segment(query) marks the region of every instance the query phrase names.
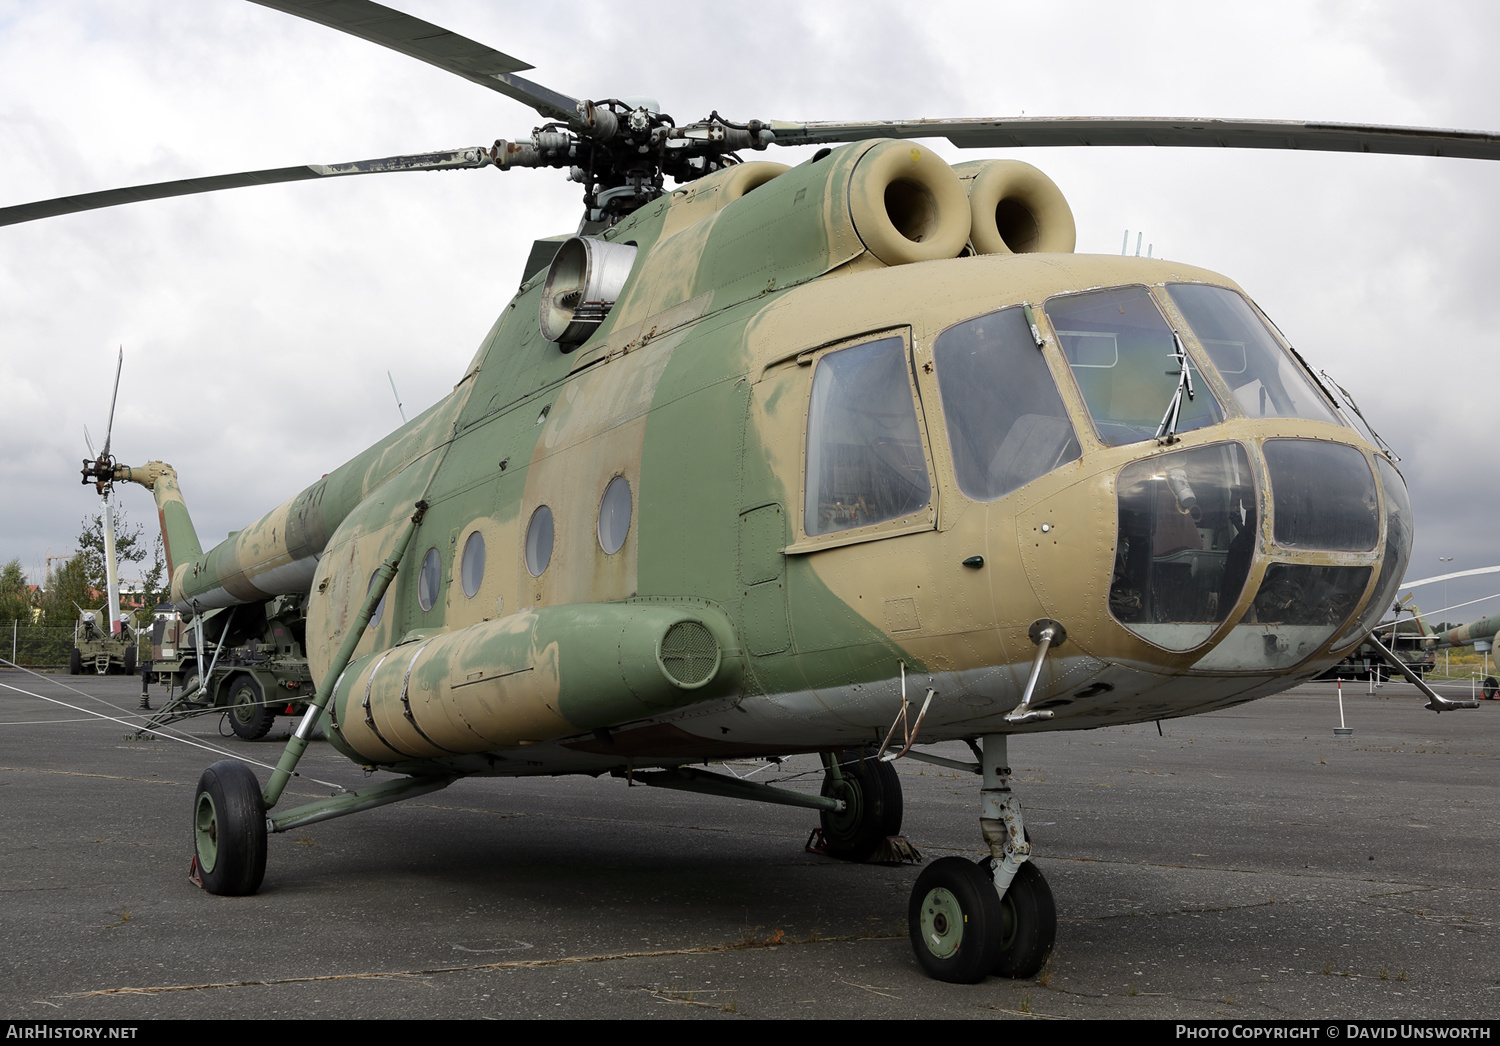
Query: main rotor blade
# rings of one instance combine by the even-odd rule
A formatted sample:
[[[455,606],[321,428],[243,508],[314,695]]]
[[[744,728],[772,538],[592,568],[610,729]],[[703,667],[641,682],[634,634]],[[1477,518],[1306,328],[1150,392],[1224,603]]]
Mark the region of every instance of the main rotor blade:
[[[102,456],[108,458],[111,444],[113,419],[117,400],[119,382],[123,365],[123,347],[121,345],[117,359],[117,367],[111,401]]]
[[[0,208],[0,226],[14,224],[82,211],[115,206],[136,202],[250,186],[322,178],[409,171],[478,168],[492,163],[484,148],[470,149],[400,156],[330,165],[308,165],[187,179],[108,190]]]
[[[1057,147],[1062,146],[1150,146],[1246,148],[1378,153],[1500,160],[1500,136],[1476,131],[1357,124],[1174,118],[1079,117],[1073,118],[1022,118],[996,119],[943,119],[850,123],[828,122],[771,122],[776,144],[789,145],[848,142],[873,138],[945,138],[959,148]]]
[[[562,121],[577,130],[587,129],[578,112],[580,101],[512,74],[533,68],[530,64],[428,22],[368,0],[250,0],[255,3],[323,25],[391,49],[453,73],[526,104],[548,119]]]

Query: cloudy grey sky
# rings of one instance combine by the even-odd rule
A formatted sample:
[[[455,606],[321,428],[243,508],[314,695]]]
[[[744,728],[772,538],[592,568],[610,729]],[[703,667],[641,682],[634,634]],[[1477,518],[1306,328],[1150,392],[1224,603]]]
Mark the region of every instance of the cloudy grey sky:
[[[101,436],[116,346],[127,352],[113,447],[123,461],[173,461],[205,544],[259,516],[399,423],[385,372],[391,370],[411,416],[447,391],[515,287],[531,239],[574,228],[579,191],[552,172],[480,170],[305,183],[143,204],[0,230],[0,563],[16,555],[38,574],[45,554],[67,549],[96,500],[77,480],[85,425]],[[533,79],[578,97],[653,95],[680,121],[718,110],[736,120],[1029,115],[1225,116],[1370,122],[1500,130],[1500,8],[1485,3],[898,3],[614,4],[403,0],[393,5],[534,63]],[[1078,217],[1079,251],[1118,253],[1124,229],[1142,230],[1158,255],[1221,270],[1245,286],[1315,365],[1332,371],[1402,456],[1419,521],[1412,578],[1500,561],[1490,536],[1500,503],[1490,474],[1496,335],[1493,300],[1500,166],[1480,161],[1206,150],[1031,150],[1025,155],[1061,185]],[[466,146],[526,136],[538,120],[519,104],[400,55],[240,0],[0,0],[0,204],[196,175]],[[1450,585],[1450,603],[1500,591],[1499,575]],[[133,486],[122,493],[131,519],[155,527],[149,494]],[[1499,599],[1452,616],[1495,612]]]

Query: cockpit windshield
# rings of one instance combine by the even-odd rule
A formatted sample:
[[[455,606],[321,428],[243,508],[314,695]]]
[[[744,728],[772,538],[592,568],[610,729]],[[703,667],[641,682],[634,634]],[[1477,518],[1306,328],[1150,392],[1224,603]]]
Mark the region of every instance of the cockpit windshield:
[[[934,356],[956,477],[964,494],[978,501],[992,501],[1080,456],[1080,447],[1055,384],[1021,307],[1013,307],[960,323],[945,330],[935,341]]]
[[[1069,363],[1102,442],[1113,447],[1155,438],[1182,382],[1178,342],[1147,288],[1137,285],[1056,297],[1046,302],[1045,310]],[[1181,397],[1174,431],[1179,433],[1219,423],[1225,416],[1212,392],[1203,383],[1195,384],[1192,397]]]
[[[1311,381],[1273,337],[1267,327],[1245,299],[1229,289],[1202,284],[1168,284],[1167,294],[1179,309],[1220,375],[1231,389],[1240,408],[1252,418],[1291,417],[1338,423],[1332,410]]]

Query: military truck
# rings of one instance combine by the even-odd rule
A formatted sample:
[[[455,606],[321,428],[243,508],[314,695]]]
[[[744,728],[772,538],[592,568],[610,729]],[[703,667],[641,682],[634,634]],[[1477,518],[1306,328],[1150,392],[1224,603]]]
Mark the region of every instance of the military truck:
[[[215,709],[224,709],[233,732],[244,740],[256,740],[267,735],[277,716],[302,714],[315,689],[305,655],[305,615],[302,596],[283,596],[268,601],[209,611],[187,619],[177,610],[159,617],[153,626],[151,678],[168,688],[168,702],[145,729]]]
[[[119,673],[129,675],[135,673],[137,662],[138,635],[126,619],[121,619],[119,633],[111,634],[107,626],[106,609],[85,610],[81,609],[74,627],[73,646],[70,654],[69,671],[72,676],[91,672],[102,675]]]
[[[1382,624],[1374,633],[1409,668],[1423,678],[1436,667],[1436,651],[1440,638],[1430,627],[1415,604],[1404,602],[1398,605],[1396,620]],[[1340,679],[1368,680],[1373,677],[1390,678],[1391,670],[1367,640],[1349,652],[1343,659],[1331,666],[1316,678],[1325,680]],[[1412,613],[1412,620],[1401,620],[1401,613]]]

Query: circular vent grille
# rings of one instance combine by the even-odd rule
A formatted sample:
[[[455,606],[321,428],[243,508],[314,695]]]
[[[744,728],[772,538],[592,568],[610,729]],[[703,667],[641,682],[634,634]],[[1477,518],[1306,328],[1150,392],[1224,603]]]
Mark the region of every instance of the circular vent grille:
[[[687,689],[699,687],[711,680],[716,673],[720,660],[720,648],[711,631],[699,621],[681,621],[672,625],[662,638],[659,648],[659,660],[666,675],[678,686]]]

